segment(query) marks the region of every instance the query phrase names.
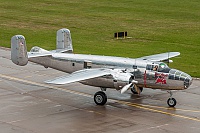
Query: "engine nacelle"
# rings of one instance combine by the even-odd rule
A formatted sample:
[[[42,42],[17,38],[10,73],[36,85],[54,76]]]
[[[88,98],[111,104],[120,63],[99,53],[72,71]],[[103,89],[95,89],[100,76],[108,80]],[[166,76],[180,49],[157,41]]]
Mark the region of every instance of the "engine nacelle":
[[[27,50],[25,38],[23,35],[16,35],[12,37],[11,40],[11,58],[12,62],[16,64],[17,65],[24,66],[28,63],[28,59]]]
[[[113,76],[114,80],[114,87],[118,90],[122,89],[124,86],[130,83],[131,83],[132,79],[133,81],[133,76],[129,73],[117,73],[117,74]]]

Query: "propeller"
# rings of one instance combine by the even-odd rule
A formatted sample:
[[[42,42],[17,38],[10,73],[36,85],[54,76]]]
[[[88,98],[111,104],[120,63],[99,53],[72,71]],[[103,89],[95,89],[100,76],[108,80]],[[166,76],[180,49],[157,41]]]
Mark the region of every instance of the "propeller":
[[[168,57],[167,61],[168,65],[167,63],[168,67],[170,62],[169,55],[169,51],[168,53]]]
[[[141,92],[141,91],[134,83],[134,87],[136,91],[138,94],[139,96]]]
[[[121,94],[122,94],[128,90],[133,84],[136,86],[135,84],[137,84],[139,82],[134,80],[132,82],[124,86],[121,90]],[[138,88],[138,90],[139,90],[139,89]],[[138,91],[137,90],[137,92],[138,92]]]
[[[168,52],[168,53],[167,65],[170,66],[168,65],[174,61],[172,60],[170,60],[169,56],[170,58],[170,52]]]

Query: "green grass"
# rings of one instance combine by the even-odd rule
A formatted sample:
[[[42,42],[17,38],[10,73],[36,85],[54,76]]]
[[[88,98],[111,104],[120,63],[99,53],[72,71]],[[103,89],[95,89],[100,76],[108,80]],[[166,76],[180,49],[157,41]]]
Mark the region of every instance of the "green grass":
[[[171,51],[177,51],[181,52],[181,56],[173,59],[175,63],[171,63],[170,66],[188,73],[195,77],[200,77],[200,71],[199,67],[200,61],[200,2],[197,0],[145,0],[109,0],[111,1],[103,0],[72,0],[74,1],[58,0],[1,0],[0,5],[0,46],[10,47],[10,40],[13,35],[17,34],[21,34],[25,36],[28,45],[28,49],[36,45],[48,49],[55,49],[56,39],[56,31],[61,28],[67,28],[71,30],[74,50],[75,53],[108,55],[130,57],[134,58],[154,54]],[[128,36],[133,37],[130,39],[125,39],[117,40],[113,38],[113,33],[120,31],[128,31]]]

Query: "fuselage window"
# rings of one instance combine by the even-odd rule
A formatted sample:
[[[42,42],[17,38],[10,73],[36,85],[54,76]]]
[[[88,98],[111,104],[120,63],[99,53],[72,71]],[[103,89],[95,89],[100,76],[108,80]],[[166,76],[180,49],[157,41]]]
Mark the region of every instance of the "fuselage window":
[[[137,66],[133,65],[133,69],[137,69]]]
[[[169,74],[169,79],[173,79],[174,81],[175,75],[173,74]]]
[[[92,62],[90,61],[85,61],[84,63],[84,67],[85,69],[89,69],[92,68]]]

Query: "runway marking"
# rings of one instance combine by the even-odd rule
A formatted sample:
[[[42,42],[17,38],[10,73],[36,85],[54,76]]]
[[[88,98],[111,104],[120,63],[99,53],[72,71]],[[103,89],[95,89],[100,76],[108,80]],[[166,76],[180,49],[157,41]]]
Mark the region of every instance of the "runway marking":
[[[199,113],[200,111],[200,110],[194,110],[182,109],[172,108],[168,107],[164,107],[158,106],[149,105],[139,104],[142,106],[156,108],[170,110],[179,111],[188,112]]]
[[[33,76],[27,75],[29,76],[25,76],[25,78],[31,78]]]
[[[177,117],[187,119],[196,121],[200,122],[200,119],[189,117],[181,115],[171,113],[163,111],[150,108],[144,107],[138,104],[127,102],[122,101],[118,101],[118,103],[119,103],[131,106],[139,108],[146,110],[149,110],[150,111],[159,113],[168,115]]]
[[[1,68],[2,67],[8,68],[14,70],[19,70],[25,72],[34,73],[32,74],[37,74],[39,76],[47,76],[47,74],[41,74],[40,71],[31,71],[24,69],[17,68],[19,69],[17,69],[10,66],[8,66],[0,64]],[[59,72],[51,73],[52,74],[56,74],[60,72],[58,71]],[[27,76],[27,78],[31,77],[33,76]]]
[[[88,97],[93,97],[91,95],[84,93],[71,90],[67,89],[64,89],[59,87],[53,86],[46,84],[39,83],[26,80],[22,79],[9,76],[1,74],[0,73],[0,77],[3,78],[13,81],[15,81],[24,83],[28,84],[26,83],[30,84],[42,87],[53,89],[59,90],[67,92],[74,94],[80,95]]]
[[[168,126],[170,124],[165,124],[163,125],[155,126],[153,127],[145,128],[134,131],[128,132],[129,133],[143,132],[146,130],[154,129],[157,128],[161,128],[165,126]]]
[[[195,121],[200,122],[200,119],[190,117],[181,115],[175,114],[168,112],[163,111],[151,108],[150,107],[158,108],[169,109],[169,108],[155,106],[139,104],[128,102],[112,99],[108,99],[108,100],[118,103],[134,107],[150,111],[159,113],[172,116],[186,119]],[[39,86],[42,87],[53,89],[60,90],[65,92],[69,92],[70,93],[79,95],[92,98],[93,96],[89,94],[84,93],[71,90],[67,89],[64,89],[59,87],[51,86],[47,84],[44,84],[30,81],[22,79],[9,76],[0,74],[0,77],[8,80],[15,81],[19,82],[26,83]],[[181,110],[183,111],[183,109],[178,109]],[[184,110],[187,111],[191,111],[189,110]],[[177,108],[176,110],[178,110]],[[194,110],[193,112],[195,112]],[[199,110],[198,112],[200,112]]]

